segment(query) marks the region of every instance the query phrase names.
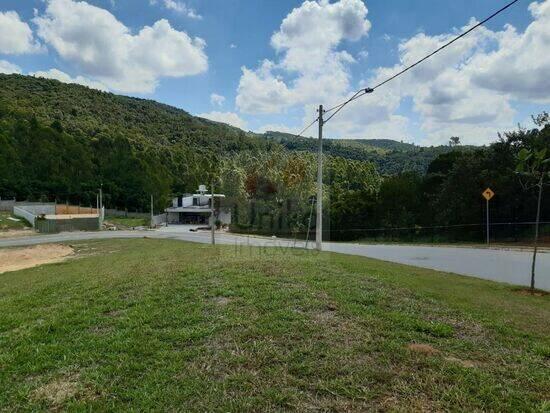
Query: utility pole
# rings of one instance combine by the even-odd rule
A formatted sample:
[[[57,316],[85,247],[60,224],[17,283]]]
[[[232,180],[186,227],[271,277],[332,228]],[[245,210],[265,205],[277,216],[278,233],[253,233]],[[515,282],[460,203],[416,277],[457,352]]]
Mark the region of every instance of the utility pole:
[[[323,112],[324,114],[323,105],[320,105],[318,110],[319,114],[318,123],[319,123],[318,142],[318,165],[317,188],[317,209],[316,232],[316,248],[318,251],[322,251],[322,236],[323,226],[322,228],[323,212],[322,208],[323,202],[323,144],[322,140],[323,136]]]
[[[215,227],[214,202],[214,183],[212,180],[211,187],[211,237],[211,244],[215,246]]]
[[[99,224],[101,230],[103,223],[103,198],[102,189],[102,185],[101,183],[99,194]]]
[[[151,214],[150,223],[150,228],[153,228],[154,226],[153,222],[154,214],[154,207],[153,200],[153,196],[151,193],[151,199],[150,216]]]

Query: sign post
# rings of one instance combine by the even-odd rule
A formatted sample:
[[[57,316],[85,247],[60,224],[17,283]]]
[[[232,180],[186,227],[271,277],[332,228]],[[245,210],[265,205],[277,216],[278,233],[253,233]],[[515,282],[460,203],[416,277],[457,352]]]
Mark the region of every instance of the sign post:
[[[494,197],[495,193],[489,188],[486,189],[486,190],[482,192],[482,196],[485,198],[486,202],[486,240],[488,246],[490,242],[490,223],[489,206],[490,200]]]

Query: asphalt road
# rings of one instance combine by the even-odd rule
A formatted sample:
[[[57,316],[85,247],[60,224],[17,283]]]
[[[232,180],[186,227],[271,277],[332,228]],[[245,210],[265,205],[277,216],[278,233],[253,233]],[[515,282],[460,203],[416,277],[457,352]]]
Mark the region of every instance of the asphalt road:
[[[416,246],[380,245],[369,245],[345,243],[324,243],[325,250],[345,254],[363,256],[393,262],[448,272],[518,285],[529,286],[532,253],[528,251],[502,249]],[[0,247],[31,245],[44,243],[76,241],[96,239],[137,238],[147,237],[179,240],[202,243],[210,243],[210,233],[182,231],[173,228],[169,230],[147,231],[123,231],[79,232],[0,239]],[[248,246],[257,246],[287,248],[304,248],[304,243],[289,240],[242,236],[230,234],[216,234],[218,244],[233,245],[241,251]],[[537,256],[537,288],[550,291],[550,253],[542,253]]]

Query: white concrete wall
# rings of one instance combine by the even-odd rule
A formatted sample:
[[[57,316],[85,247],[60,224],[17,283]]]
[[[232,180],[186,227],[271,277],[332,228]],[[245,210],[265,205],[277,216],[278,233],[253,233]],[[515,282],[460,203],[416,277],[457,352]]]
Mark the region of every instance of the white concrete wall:
[[[45,204],[18,204],[16,207],[24,210],[36,216],[43,214],[48,215],[56,215],[56,205],[53,203],[49,204],[43,203]]]
[[[13,206],[13,214],[17,217],[22,218],[28,221],[32,226],[33,227],[35,227],[35,220],[36,216],[32,213],[27,211],[24,209],[20,207],[15,206],[14,208]]]
[[[7,211],[11,212],[13,211],[13,207],[17,204],[16,203],[15,199],[11,200],[0,200],[0,211]]]
[[[154,215],[152,218],[152,226],[157,226],[166,223],[167,218],[166,214],[162,214],[158,215]]]

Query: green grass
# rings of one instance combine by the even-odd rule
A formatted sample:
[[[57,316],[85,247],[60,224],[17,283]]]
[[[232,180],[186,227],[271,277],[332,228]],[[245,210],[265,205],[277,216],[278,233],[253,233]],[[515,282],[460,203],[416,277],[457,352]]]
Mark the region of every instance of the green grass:
[[[0,231],[16,230],[20,230],[30,226],[30,225],[25,219],[19,218],[14,217],[11,213],[7,212],[0,212]],[[8,219],[9,217],[19,219],[19,221],[15,221]]]
[[[106,216],[105,221],[112,224],[126,228],[136,227],[143,226],[150,226],[150,219],[144,218],[117,217],[111,216]]]
[[[216,247],[165,240],[138,239],[76,243],[77,257],[68,261],[0,275],[0,411],[68,410],[73,411],[328,411],[547,411],[550,407],[550,296],[525,296],[506,285],[358,257],[296,250]],[[410,350],[412,343],[429,345],[427,353]]]

